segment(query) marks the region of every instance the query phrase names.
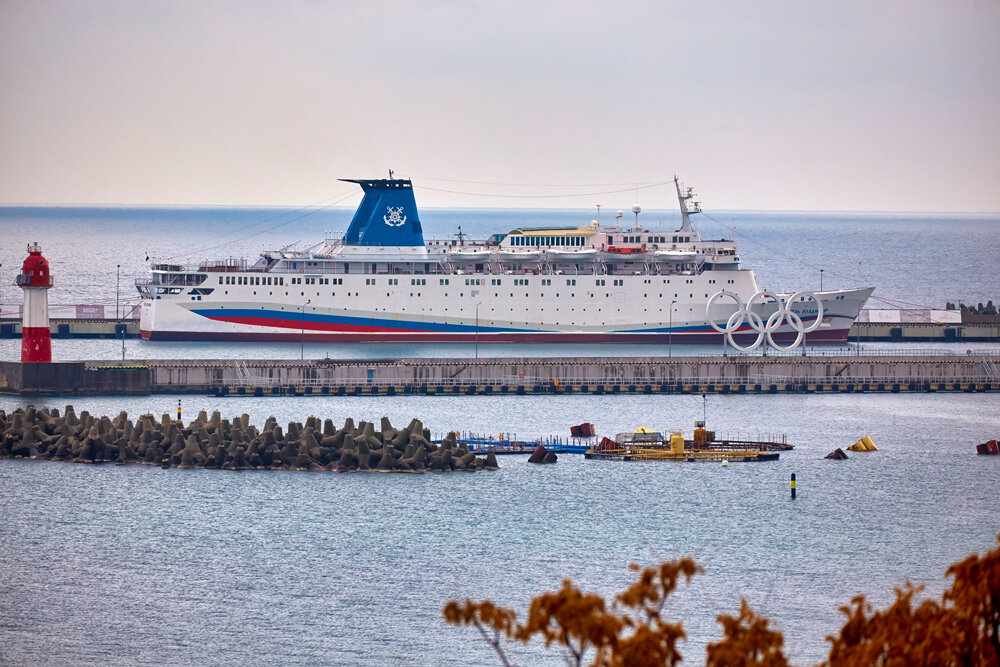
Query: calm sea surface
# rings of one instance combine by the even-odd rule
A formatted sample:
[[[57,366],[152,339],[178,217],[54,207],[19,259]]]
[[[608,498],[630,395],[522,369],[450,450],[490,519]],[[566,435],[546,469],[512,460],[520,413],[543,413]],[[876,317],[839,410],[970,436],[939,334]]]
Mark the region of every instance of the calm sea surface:
[[[756,270],[760,284],[767,289],[818,289],[822,268],[825,288],[875,286],[875,296],[940,308],[947,301],[977,302],[1000,298],[1000,280],[994,270],[1000,248],[1000,216],[939,216],[891,214],[720,212],[693,217],[703,238],[727,238],[737,241],[744,266]],[[51,303],[115,303],[117,265],[121,265],[121,293],[135,300],[134,279],[148,272],[147,253],[153,260],[196,261],[229,257],[256,258],[262,248],[275,249],[298,241],[300,249],[344,233],[354,208],[335,208],[315,211],[263,208],[216,208],[208,209],[26,207],[0,207],[1,303],[20,302],[20,293],[11,286],[28,242],[39,241],[52,265],[56,285],[50,296]],[[428,209],[420,212],[426,237],[451,238],[459,229],[477,239],[525,225],[586,225],[595,215],[594,211],[566,210]],[[639,221],[649,228],[670,231],[680,223],[677,211],[643,211]],[[601,222],[611,222],[605,208]]]
[[[1000,434],[1000,395],[800,395],[708,397],[708,423],[721,433],[785,431],[798,448],[777,462],[733,465],[593,462],[565,454],[552,466],[531,466],[521,457],[504,457],[499,472],[409,475],[237,472],[0,460],[0,664],[497,664],[475,633],[444,625],[439,609],[448,598],[488,597],[524,612],[533,593],[555,589],[568,576],[585,588],[610,595],[628,583],[627,565],[692,554],[707,570],[669,604],[670,618],[681,619],[690,637],[682,651],[693,665],[703,661],[704,643],[720,636],[715,615],[737,611],[740,596],[777,621],[798,664],[814,664],[826,654],[824,638],[842,625],[836,608],[862,592],[884,606],[905,580],[927,583],[929,594],[941,594],[946,565],[996,543],[1000,457],[975,456],[973,445]],[[226,416],[249,412],[259,426],[270,413],[283,421],[312,414],[336,419],[389,417],[397,424],[419,414],[434,431],[456,428],[535,435],[565,432],[567,425],[590,419],[604,435],[640,426],[690,428],[704,408],[698,396],[620,396],[323,398],[227,399],[184,397],[185,415],[219,408]],[[104,414],[172,411],[175,398],[155,397],[73,399],[76,408]],[[834,448],[846,446],[869,433],[881,450],[838,462],[821,459]],[[545,663],[540,646],[519,653],[518,664]],[[789,501],[789,476],[796,472],[800,497]],[[21,402],[0,398],[7,410]]]
[[[521,457],[504,458],[497,473],[407,475],[194,471],[0,460],[0,664],[497,664],[476,633],[444,625],[439,611],[447,599],[489,597],[523,613],[531,597],[570,576],[585,589],[610,594],[629,582],[627,565],[692,554],[707,569],[668,606],[671,617],[682,620],[690,638],[681,650],[693,665],[703,661],[705,643],[721,636],[714,616],[737,611],[740,595],[778,622],[794,662],[815,663],[827,653],[824,638],[842,625],[837,608],[862,591],[883,606],[905,580],[925,583],[933,596],[942,592],[947,564],[996,544],[1000,457],[977,457],[973,445],[1000,436],[1000,396],[992,394],[710,396],[705,407],[698,396],[526,396],[238,398],[183,397],[185,416],[217,409],[228,417],[247,412],[259,426],[271,414],[283,422],[307,417],[374,419],[386,415],[399,425],[418,415],[437,433],[452,429],[536,436],[567,433],[569,425],[591,420],[604,435],[641,427],[690,429],[705,408],[710,426],[721,434],[785,432],[797,448],[774,463],[729,465],[590,462],[567,454],[554,466],[531,466]],[[874,285],[877,296],[940,307],[948,300],[985,301],[1000,296],[996,267],[1000,220],[890,215],[725,213],[699,221],[704,236],[736,238],[745,262],[767,288],[817,288],[824,268],[824,287]],[[333,209],[310,215],[278,209],[101,209],[0,207],[0,303],[21,301],[12,279],[28,241],[39,240],[54,269],[53,303],[114,303],[116,265],[121,263],[123,294],[145,270],[147,252],[156,259],[241,256],[301,239],[306,246],[347,225],[352,211]],[[446,237],[458,228],[477,237],[523,225],[586,223],[594,215],[585,211],[427,211],[422,213],[428,236]],[[128,340],[128,357],[295,357],[303,351],[296,345],[153,344]],[[336,346],[306,345],[306,357],[471,356],[473,346]],[[176,398],[156,396],[34,401],[102,414],[172,412]],[[528,354],[663,354],[655,346],[483,346],[480,356]],[[53,341],[56,358],[120,358],[119,341]],[[821,457],[869,433],[881,450],[834,463]],[[518,664],[559,663],[558,656],[534,645],[516,654]],[[647,227],[673,228],[675,213],[643,212]],[[17,358],[18,341],[1,340],[0,358]],[[788,500],[791,472],[798,474],[799,498]],[[0,409],[11,410],[26,402],[0,396]],[[678,352],[713,352],[710,348],[675,346]]]

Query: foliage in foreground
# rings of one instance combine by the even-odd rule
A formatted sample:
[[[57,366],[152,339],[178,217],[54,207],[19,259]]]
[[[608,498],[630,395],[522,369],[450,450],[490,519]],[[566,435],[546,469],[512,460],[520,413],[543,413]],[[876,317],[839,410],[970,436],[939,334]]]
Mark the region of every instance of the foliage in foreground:
[[[588,660],[597,667],[675,665],[683,659],[676,644],[686,638],[681,621],[671,622],[663,616],[664,605],[683,577],[685,583],[705,571],[689,557],[644,568],[631,564],[630,569],[637,573],[635,582],[608,602],[601,595],[583,592],[566,579],[558,591],[543,593],[532,599],[525,622],[519,622],[516,612],[488,601],[449,601],[442,611],[448,624],[473,626],[496,653],[503,665],[512,665],[504,649],[506,641],[528,642],[540,637],[547,648],[555,644],[563,650],[569,664],[577,666]],[[826,637],[832,645],[825,667],[967,665],[979,667],[1000,667],[1000,545],[983,556],[972,555],[946,569],[946,576],[954,579],[940,600],[925,599],[915,606],[914,596],[923,589],[909,583],[896,590],[896,601],[886,609],[875,611],[861,594],[839,609],[847,619],[837,635]],[[769,619],[754,612],[744,599],[736,616],[720,615],[717,619],[722,628],[723,639],[706,646],[707,666],[786,667],[790,664],[783,652],[784,637]]]

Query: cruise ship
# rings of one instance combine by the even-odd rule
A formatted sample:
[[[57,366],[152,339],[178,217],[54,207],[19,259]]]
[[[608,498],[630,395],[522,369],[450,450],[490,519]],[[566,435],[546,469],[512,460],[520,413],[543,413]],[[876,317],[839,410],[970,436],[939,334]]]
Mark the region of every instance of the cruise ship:
[[[770,317],[782,309],[793,312],[807,329],[806,342],[842,343],[873,288],[790,294],[762,293],[753,271],[743,267],[734,241],[701,239],[691,219],[701,210],[692,193],[674,178],[682,221],[675,231],[656,231],[625,224],[602,225],[595,221],[575,227],[522,227],[475,242],[460,234],[450,240],[425,240],[411,181],[391,177],[387,179],[342,179],[360,186],[365,194],[343,238],[323,242],[307,250],[267,250],[253,263],[246,260],[205,261],[196,267],[154,262],[149,277],[135,281],[142,298],[140,327],[144,340],[391,342],[627,342],[720,342],[725,327],[735,341],[753,341],[769,321],[773,343],[788,342],[800,336],[788,321]]]

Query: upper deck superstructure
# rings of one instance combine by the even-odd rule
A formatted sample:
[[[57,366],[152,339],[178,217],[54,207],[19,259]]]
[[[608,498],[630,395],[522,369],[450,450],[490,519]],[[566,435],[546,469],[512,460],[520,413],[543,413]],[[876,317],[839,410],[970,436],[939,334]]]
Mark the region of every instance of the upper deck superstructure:
[[[710,314],[705,311],[710,297],[723,289],[747,299],[759,290],[753,271],[742,268],[736,244],[730,240],[702,240],[690,218],[700,210],[690,190],[675,182],[682,215],[682,227],[670,232],[592,222],[574,227],[522,227],[475,242],[461,235],[451,241],[425,240],[410,181],[403,179],[357,179],[365,194],[343,239],[325,241],[305,251],[283,249],[264,252],[253,265],[241,259],[202,263],[194,268],[165,264],[154,264],[150,278],[136,282],[143,299],[140,329],[145,339],[398,341],[403,340],[446,341],[477,337],[485,341],[639,341],[718,338],[708,319],[725,323],[733,305],[718,303]],[[871,289],[823,292],[823,322],[808,340],[843,340]],[[807,321],[818,313],[813,302],[792,307]],[[778,303],[757,306],[765,317]]]

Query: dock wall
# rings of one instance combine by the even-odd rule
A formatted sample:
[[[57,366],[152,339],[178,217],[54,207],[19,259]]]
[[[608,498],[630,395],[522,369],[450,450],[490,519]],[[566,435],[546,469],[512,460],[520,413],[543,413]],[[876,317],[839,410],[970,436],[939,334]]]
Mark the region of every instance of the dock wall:
[[[27,396],[71,395],[145,395],[151,393],[150,368],[143,366],[100,368],[81,362],[24,363],[0,361],[0,393]]]
[[[135,319],[60,319],[50,318],[50,334],[53,339],[76,338],[121,338],[124,330],[125,338],[136,338],[140,337],[139,320]],[[20,320],[5,319],[0,321],[0,338],[21,338],[22,325]]]
[[[964,355],[919,354],[803,357],[788,355],[763,357],[547,358],[327,360],[288,361],[176,360],[128,361],[126,366],[106,361],[30,364],[0,361],[0,392],[14,394],[80,394],[209,393],[219,395],[321,394],[572,393],[682,393],[705,392],[727,393],[929,391],[1000,391],[1000,355],[983,353]]]

